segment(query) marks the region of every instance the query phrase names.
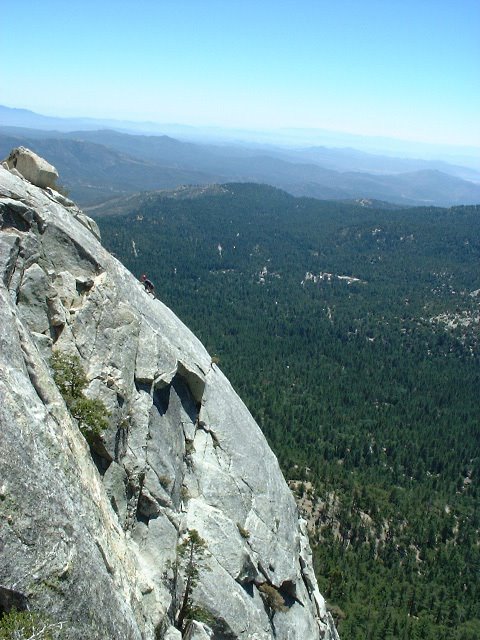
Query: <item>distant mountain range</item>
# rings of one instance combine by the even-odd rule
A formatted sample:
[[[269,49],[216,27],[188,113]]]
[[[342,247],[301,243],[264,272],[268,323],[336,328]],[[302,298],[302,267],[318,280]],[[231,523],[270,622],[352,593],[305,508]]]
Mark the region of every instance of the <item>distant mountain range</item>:
[[[65,132],[90,130],[111,129],[125,133],[155,135],[168,135],[184,141],[219,144],[227,144],[270,147],[277,146],[290,148],[313,147],[322,147],[334,151],[360,150],[367,153],[390,157],[392,156],[404,159],[419,158],[430,160],[442,160],[448,163],[472,168],[480,172],[480,148],[472,146],[431,143],[376,136],[349,133],[318,128],[275,128],[267,130],[257,130],[237,128],[226,128],[218,126],[195,126],[176,123],[166,123],[78,117],[62,118],[42,115],[26,109],[18,109],[0,105],[0,125]]]
[[[128,133],[112,129],[91,129],[103,123],[98,121],[49,118],[29,111],[0,107],[0,157],[5,157],[13,146],[25,145],[46,158],[58,168],[61,181],[80,204],[87,206],[134,192],[176,188],[184,183],[201,185],[236,181],[263,183],[282,188],[293,194],[334,200],[375,199],[405,205],[436,205],[475,204],[480,202],[480,173],[471,168],[436,161],[400,158],[370,154],[349,148],[307,147],[296,148],[265,145],[225,144],[204,144],[181,141],[166,135],[144,135]],[[35,128],[7,125],[14,122],[35,125]],[[85,129],[72,131],[67,126],[82,124]]]

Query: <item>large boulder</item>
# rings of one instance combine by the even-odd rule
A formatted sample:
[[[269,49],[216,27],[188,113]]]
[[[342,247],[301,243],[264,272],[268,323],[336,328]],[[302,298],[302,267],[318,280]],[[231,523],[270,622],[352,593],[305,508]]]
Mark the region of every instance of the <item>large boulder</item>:
[[[22,146],[13,149],[5,161],[8,169],[14,169],[30,182],[35,185],[41,188],[54,187],[58,177],[58,173],[54,166],[50,164],[45,160],[32,151]]]

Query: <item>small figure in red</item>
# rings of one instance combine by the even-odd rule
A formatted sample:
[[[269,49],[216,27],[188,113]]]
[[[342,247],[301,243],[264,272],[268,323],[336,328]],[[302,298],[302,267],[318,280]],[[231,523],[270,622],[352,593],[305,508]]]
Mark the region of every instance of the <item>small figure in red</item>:
[[[146,291],[154,296],[155,296],[155,288],[153,283],[147,278],[146,274],[141,275],[141,281],[144,286]]]

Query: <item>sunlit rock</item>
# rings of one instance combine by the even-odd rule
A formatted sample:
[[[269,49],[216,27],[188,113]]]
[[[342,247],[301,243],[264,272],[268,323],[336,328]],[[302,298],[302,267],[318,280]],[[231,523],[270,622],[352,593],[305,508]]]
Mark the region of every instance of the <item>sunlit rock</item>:
[[[74,205],[0,167],[0,484],[0,586],[21,594],[31,609],[47,612],[50,620],[64,622],[65,639],[180,640],[181,632],[175,628],[187,580],[177,554],[177,544],[194,528],[205,542],[205,556],[198,561],[199,575],[191,594],[194,604],[208,616],[209,623],[193,622],[183,631],[189,639],[221,638],[253,640],[330,640],[338,637],[314,578],[307,535],[275,457],[250,413],[199,341],[163,303],[148,296],[141,284],[99,244],[97,229]],[[86,396],[101,399],[108,411],[109,428],[89,447],[53,381],[49,357],[56,350],[78,356],[88,381]],[[274,611],[266,603],[264,589],[270,589],[282,606]]]

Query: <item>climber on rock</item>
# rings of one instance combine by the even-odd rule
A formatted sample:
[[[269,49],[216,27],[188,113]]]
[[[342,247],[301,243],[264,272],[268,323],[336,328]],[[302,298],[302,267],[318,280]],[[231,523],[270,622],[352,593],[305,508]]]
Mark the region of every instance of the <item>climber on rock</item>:
[[[144,286],[146,291],[151,294],[155,297],[155,288],[153,283],[147,278],[146,274],[141,275],[141,281]]]

